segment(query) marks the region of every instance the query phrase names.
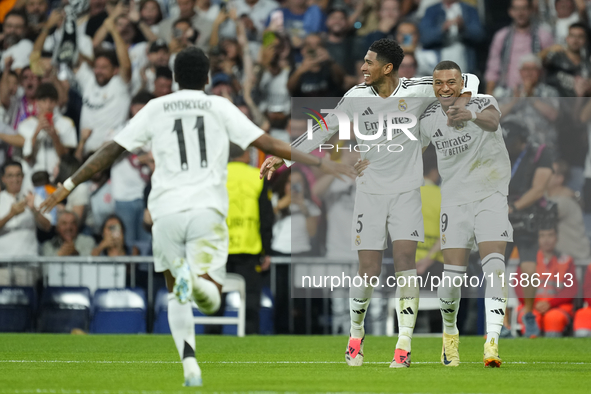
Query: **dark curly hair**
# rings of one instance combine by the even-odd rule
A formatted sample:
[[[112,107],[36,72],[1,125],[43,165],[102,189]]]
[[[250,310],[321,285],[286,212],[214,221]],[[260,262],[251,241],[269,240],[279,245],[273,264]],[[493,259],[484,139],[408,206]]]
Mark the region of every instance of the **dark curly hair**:
[[[377,56],[378,61],[384,64],[384,65],[390,63],[393,65],[393,69],[397,72],[404,57],[404,53],[402,49],[398,43],[392,39],[384,38],[373,42],[369,48],[369,50],[375,52]]]
[[[209,59],[201,49],[194,47],[188,47],[179,52],[176,57],[174,64],[174,71],[175,79],[181,89],[195,89],[202,90],[207,82],[210,65]]]

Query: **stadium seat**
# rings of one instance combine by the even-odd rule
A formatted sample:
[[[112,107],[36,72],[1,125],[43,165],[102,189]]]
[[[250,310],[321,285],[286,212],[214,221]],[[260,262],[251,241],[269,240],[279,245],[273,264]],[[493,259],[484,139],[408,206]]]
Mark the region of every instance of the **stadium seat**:
[[[85,287],[45,287],[41,300],[38,324],[38,329],[40,332],[55,333],[69,333],[74,329],[80,329],[84,331],[88,331],[90,316],[90,309],[91,303],[90,290]]]
[[[226,294],[226,305],[223,316],[228,317],[237,318],[239,313],[241,301],[240,293],[237,291],[233,291]],[[223,326],[222,330],[222,334],[227,335],[238,335],[238,329],[237,325],[228,324]]]
[[[93,301],[93,316],[91,324],[91,332],[107,334],[114,333],[146,333],[146,317],[147,307],[145,291],[140,288],[127,288],[123,289],[98,289],[95,293]]]
[[[36,298],[34,289],[31,287],[0,287],[0,332],[21,332],[33,330],[34,315],[36,310]]]
[[[261,294],[261,305],[259,313],[259,333],[262,335],[274,335],[274,300],[271,291],[269,287],[263,287]]]

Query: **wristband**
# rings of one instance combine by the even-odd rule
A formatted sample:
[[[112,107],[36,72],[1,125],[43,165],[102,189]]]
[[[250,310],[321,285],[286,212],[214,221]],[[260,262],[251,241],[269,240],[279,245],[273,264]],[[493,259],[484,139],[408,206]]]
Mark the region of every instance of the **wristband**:
[[[73,183],[71,177],[64,181],[63,186],[66,190],[71,191],[77,186]]]
[[[477,119],[477,115],[475,111],[473,110],[469,110],[472,116],[471,120],[469,120],[473,122]]]

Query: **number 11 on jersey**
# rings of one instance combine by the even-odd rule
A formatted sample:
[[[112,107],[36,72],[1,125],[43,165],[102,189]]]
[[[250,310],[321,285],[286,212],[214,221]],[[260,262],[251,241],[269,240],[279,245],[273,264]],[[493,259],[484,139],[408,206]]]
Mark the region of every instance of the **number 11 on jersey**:
[[[179,146],[181,164],[181,168],[184,172],[188,170],[188,164],[187,159],[185,139],[183,130],[182,119],[179,118],[175,120],[173,131],[177,133],[177,135]],[[201,167],[203,168],[207,167],[207,155],[205,137],[204,123],[203,116],[197,116],[196,123],[194,129],[196,129],[198,134],[198,138],[200,153],[200,159]]]

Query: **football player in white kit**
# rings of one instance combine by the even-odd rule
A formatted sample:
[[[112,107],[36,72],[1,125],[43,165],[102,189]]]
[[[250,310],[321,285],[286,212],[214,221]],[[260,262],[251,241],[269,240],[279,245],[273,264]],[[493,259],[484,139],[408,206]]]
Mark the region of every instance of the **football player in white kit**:
[[[122,152],[134,150],[151,142],[155,165],[148,205],[153,221],[153,243],[155,271],[164,272],[169,292],[168,319],[174,341],[182,361],[186,386],[202,386],[201,372],[195,357],[195,336],[192,310],[190,301],[192,297],[200,310],[209,315],[219,310],[228,252],[228,232],[225,219],[228,209],[226,183],[230,141],[245,149],[251,144],[263,151],[310,165],[320,166],[323,171],[337,175],[344,174],[353,177],[357,174],[352,167],[296,152],[288,144],[272,138],[255,125],[235,106],[223,97],[206,95],[202,90],[208,82],[209,60],[200,49],[189,47],[178,53],[174,66],[175,79],[182,90],[150,101],[112,141],[103,146],[70,178],[43,202],[43,209],[48,212],[59,202],[66,198],[73,188],[89,179],[91,175],[110,166]]]
[[[367,159],[372,163],[363,177],[358,178],[352,229],[352,249],[358,251],[359,261],[359,276],[380,276],[383,252],[387,247],[388,233],[393,241],[393,258],[397,278],[404,277],[399,288],[397,311],[399,333],[391,368],[410,367],[411,340],[418,310],[419,292],[416,280],[408,280],[417,276],[415,258],[418,241],[423,241],[424,230],[419,187],[423,185],[421,142],[411,139],[399,130],[394,130],[393,138],[388,140],[385,133],[370,142],[374,146],[367,152],[361,152],[361,159]],[[365,126],[360,133],[373,136],[380,128],[371,125],[380,125],[380,114],[397,112],[397,116],[412,114],[418,119],[432,100],[419,99],[434,97],[431,77],[411,79],[398,77],[398,69],[405,54],[394,39],[379,39],[371,45],[364,59],[362,70],[365,82],[350,89],[337,107],[353,121],[355,112]],[[346,363],[351,366],[361,366],[363,362],[364,320],[374,289],[369,283],[359,288],[351,287],[350,298],[351,331],[345,355]],[[307,132],[291,144],[306,153],[316,149],[339,130],[339,120],[332,114],[326,117],[328,128],[315,127],[311,139],[307,139]],[[271,157],[264,162],[261,168],[261,175],[270,177],[272,172],[283,164],[283,160]],[[476,94],[479,82],[477,76],[466,74],[464,78],[467,94]],[[419,137],[418,125],[408,128],[414,136]],[[360,145],[367,141],[357,139]]]
[[[441,361],[445,366],[457,366],[460,362],[458,349],[459,335],[456,323],[461,295],[462,280],[453,278],[465,276],[470,251],[474,242],[478,243],[482,269],[487,282],[485,294],[485,303],[487,327],[487,338],[484,348],[484,366],[489,367],[498,367],[502,364],[498,354],[498,341],[507,302],[507,289],[504,282],[505,264],[504,258],[507,242],[511,242],[513,230],[508,218],[508,189],[511,176],[511,167],[500,124],[500,110],[496,99],[488,95],[477,95],[471,99],[466,107],[455,105],[462,87],[461,70],[455,62],[443,61],[437,65],[433,73],[433,88],[438,100],[427,109],[420,119],[420,133],[424,148],[431,142],[436,148],[439,171],[442,179],[441,228],[440,235],[444,261],[444,276],[438,292],[444,327]],[[456,127],[447,126],[448,118],[458,123]]]

